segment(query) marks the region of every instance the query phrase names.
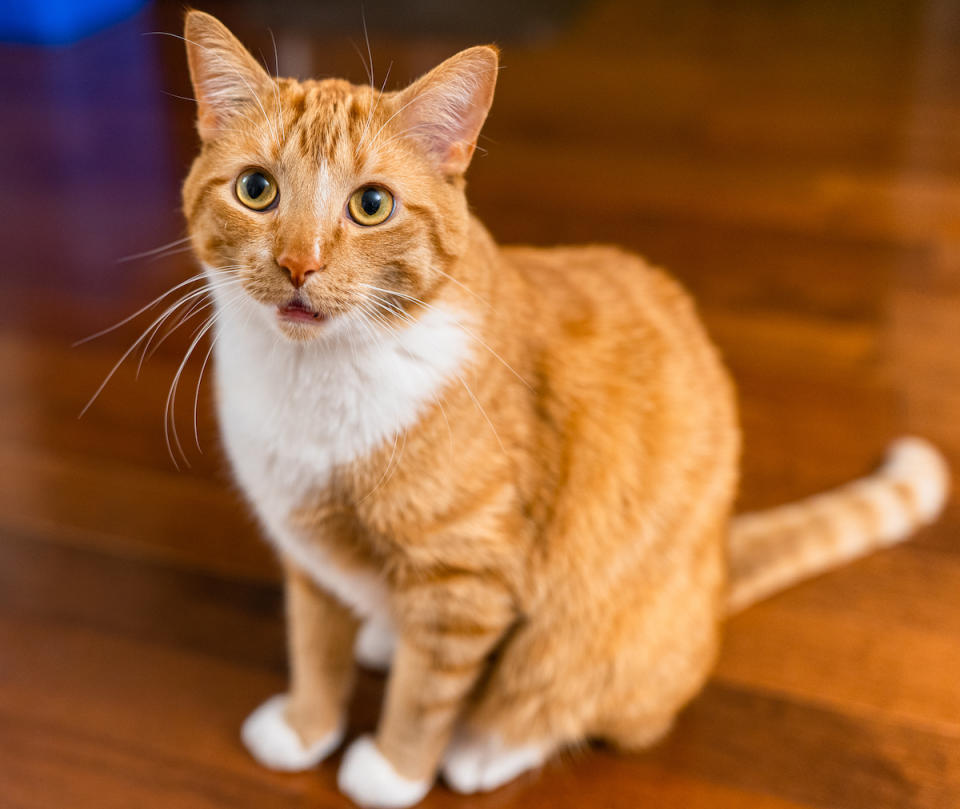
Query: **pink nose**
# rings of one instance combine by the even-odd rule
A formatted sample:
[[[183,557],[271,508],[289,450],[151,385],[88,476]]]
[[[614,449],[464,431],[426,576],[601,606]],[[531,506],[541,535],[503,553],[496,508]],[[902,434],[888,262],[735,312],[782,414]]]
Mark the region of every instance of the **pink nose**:
[[[285,252],[277,257],[277,262],[283,270],[289,274],[292,285],[299,289],[305,282],[307,276],[314,272],[324,269],[323,265],[316,254],[311,254],[291,252]]]

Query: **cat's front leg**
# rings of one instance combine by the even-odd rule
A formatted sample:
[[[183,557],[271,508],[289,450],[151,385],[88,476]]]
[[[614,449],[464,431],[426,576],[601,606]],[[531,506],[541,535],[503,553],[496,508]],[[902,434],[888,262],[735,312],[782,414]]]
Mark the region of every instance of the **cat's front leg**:
[[[242,729],[242,738],[249,751],[262,764],[272,769],[290,771],[310,769],[340,746],[344,734],[346,705],[352,685],[354,668],[352,649],[358,623],[351,612],[294,566],[287,564],[285,586],[291,682],[289,692],[269,698],[247,718]]]
[[[513,600],[498,582],[468,573],[419,582],[394,594],[394,609],[397,620],[398,638],[377,735],[360,737],[350,746],[340,767],[338,782],[341,790],[362,807],[408,807],[420,801],[433,784],[441,756],[449,742],[456,719],[487,662],[488,655],[517,617]]]

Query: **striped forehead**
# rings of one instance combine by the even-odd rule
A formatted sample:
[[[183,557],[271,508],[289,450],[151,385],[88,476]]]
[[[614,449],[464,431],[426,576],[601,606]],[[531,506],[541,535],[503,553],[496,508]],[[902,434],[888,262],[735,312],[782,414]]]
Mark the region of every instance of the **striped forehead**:
[[[289,146],[295,148],[297,159],[315,162],[318,166],[335,166],[345,170],[359,171],[360,156],[357,149],[367,127],[371,111],[375,104],[375,92],[367,87],[357,87],[339,79],[317,82],[306,82],[299,87],[301,91],[293,100],[293,120],[287,138]]]

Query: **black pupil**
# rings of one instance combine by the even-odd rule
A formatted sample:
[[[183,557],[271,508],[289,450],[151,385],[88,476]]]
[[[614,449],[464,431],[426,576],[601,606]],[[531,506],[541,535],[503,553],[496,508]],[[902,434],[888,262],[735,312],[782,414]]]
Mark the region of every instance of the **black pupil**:
[[[254,173],[247,176],[244,183],[247,194],[251,199],[256,200],[266,192],[269,186],[269,182],[263,174],[259,173]]]
[[[366,215],[373,216],[379,212],[383,201],[383,196],[380,191],[374,188],[369,188],[364,191],[360,199],[360,206]]]

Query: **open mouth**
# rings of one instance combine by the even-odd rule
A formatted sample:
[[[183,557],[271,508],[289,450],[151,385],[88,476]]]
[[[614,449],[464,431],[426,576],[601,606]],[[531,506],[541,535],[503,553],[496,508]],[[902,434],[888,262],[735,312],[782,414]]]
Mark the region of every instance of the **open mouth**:
[[[299,298],[295,298],[286,304],[277,307],[278,316],[281,320],[300,322],[308,322],[319,323],[326,319],[323,313],[312,308]]]

